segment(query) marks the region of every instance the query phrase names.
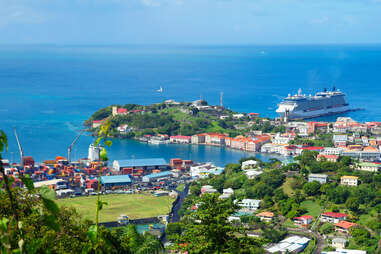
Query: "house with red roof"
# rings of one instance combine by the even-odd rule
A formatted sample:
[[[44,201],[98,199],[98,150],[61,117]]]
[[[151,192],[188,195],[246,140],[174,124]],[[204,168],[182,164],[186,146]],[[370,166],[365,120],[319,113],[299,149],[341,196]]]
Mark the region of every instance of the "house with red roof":
[[[105,120],[106,119],[101,119],[103,120],[93,120],[92,123],[92,128],[96,128],[100,126]]]
[[[327,160],[328,161],[333,162],[337,162],[337,161],[339,157],[338,155],[331,155],[319,154],[317,157],[317,161],[321,161],[323,158]]]
[[[127,109],[125,108],[118,108],[117,106],[113,106],[112,109],[112,114],[113,116],[122,115],[127,115],[128,113]]]
[[[294,224],[302,226],[305,226],[311,224],[313,221],[313,217],[310,215],[303,215],[305,216],[296,217],[293,219],[294,223]]]
[[[205,142],[206,144],[219,145],[225,145],[225,138],[229,136],[227,134],[213,133],[207,133],[205,137]]]
[[[251,113],[253,112],[247,114],[249,115],[247,116],[252,117],[258,117],[259,115],[259,113]]]
[[[335,224],[335,231],[341,233],[348,234],[350,233],[350,229],[358,225],[355,225],[357,224],[351,222],[345,221],[341,221]]]
[[[332,212],[326,212],[322,214],[321,215],[320,221],[325,222],[336,223],[340,223],[338,222],[343,221],[347,219],[349,215],[348,214]]]

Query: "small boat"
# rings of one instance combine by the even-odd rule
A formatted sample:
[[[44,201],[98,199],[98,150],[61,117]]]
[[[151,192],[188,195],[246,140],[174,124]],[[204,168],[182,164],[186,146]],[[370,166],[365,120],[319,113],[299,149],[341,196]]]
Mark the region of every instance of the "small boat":
[[[162,93],[163,91],[162,85],[161,87],[160,85],[160,89],[157,90],[157,92]]]

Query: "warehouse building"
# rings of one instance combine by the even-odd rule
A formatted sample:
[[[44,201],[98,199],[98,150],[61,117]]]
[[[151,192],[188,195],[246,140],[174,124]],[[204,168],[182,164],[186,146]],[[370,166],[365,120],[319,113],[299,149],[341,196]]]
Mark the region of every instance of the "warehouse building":
[[[164,158],[149,158],[145,159],[138,159],[120,160],[116,160],[113,162],[113,166],[114,170],[118,171],[122,171],[125,174],[135,174],[137,173],[142,174],[151,173],[153,169],[154,170],[165,170],[169,169],[169,165],[168,164]]]
[[[103,187],[107,189],[114,187],[123,187],[131,185],[132,181],[131,177],[128,175],[114,175],[112,176],[102,176],[100,180]]]
[[[164,171],[162,172],[156,173],[143,176],[142,181],[145,182],[151,182],[156,181],[160,179],[161,180],[170,178],[172,176],[172,172],[170,171]]]

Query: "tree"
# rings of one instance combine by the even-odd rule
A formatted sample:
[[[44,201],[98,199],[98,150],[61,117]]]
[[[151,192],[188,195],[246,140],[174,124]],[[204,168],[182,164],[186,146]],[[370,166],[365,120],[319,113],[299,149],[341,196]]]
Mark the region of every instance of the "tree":
[[[330,223],[325,223],[319,228],[319,232],[322,234],[328,234],[332,232],[333,232],[334,228],[334,226]]]
[[[243,233],[241,227],[234,227],[228,220],[229,215],[233,213],[238,208],[231,202],[218,199],[218,195],[214,194],[206,194],[201,197],[199,201],[200,205],[197,210],[192,215],[194,221],[185,225],[185,230],[176,243],[175,249],[185,251],[192,253],[254,253],[254,249],[263,250],[261,247],[261,243],[256,239],[251,239],[245,236],[238,237],[238,233]]]
[[[316,181],[311,181],[313,182],[309,182],[305,184],[304,183],[303,189],[304,193],[310,196],[314,196],[318,194],[319,194],[321,185],[320,184],[320,183]]]
[[[359,210],[359,203],[360,205],[359,198],[357,197],[349,197],[345,203],[345,206],[350,210],[353,212],[358,212]]]
[[[192,184],[190,187],[190,193],[193,195],[199,196],[201,193],[201,187],[197,184]]]

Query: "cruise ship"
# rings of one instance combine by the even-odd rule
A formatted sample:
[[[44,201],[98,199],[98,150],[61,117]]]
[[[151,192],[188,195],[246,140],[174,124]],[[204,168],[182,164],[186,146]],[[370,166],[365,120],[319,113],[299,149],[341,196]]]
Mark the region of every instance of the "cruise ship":
[[[314,95],[307,96],[299,89],[297,94],[293,95],[289,94],[278,106],[276,111],[282,119],[305,119],[318,117],[322,116],[342,113],[350,111],[349,105],[346,101],[345,94],[338,89],[333,88],[332,91],[328,91],[325,88],[323,92],[319,92]]]

